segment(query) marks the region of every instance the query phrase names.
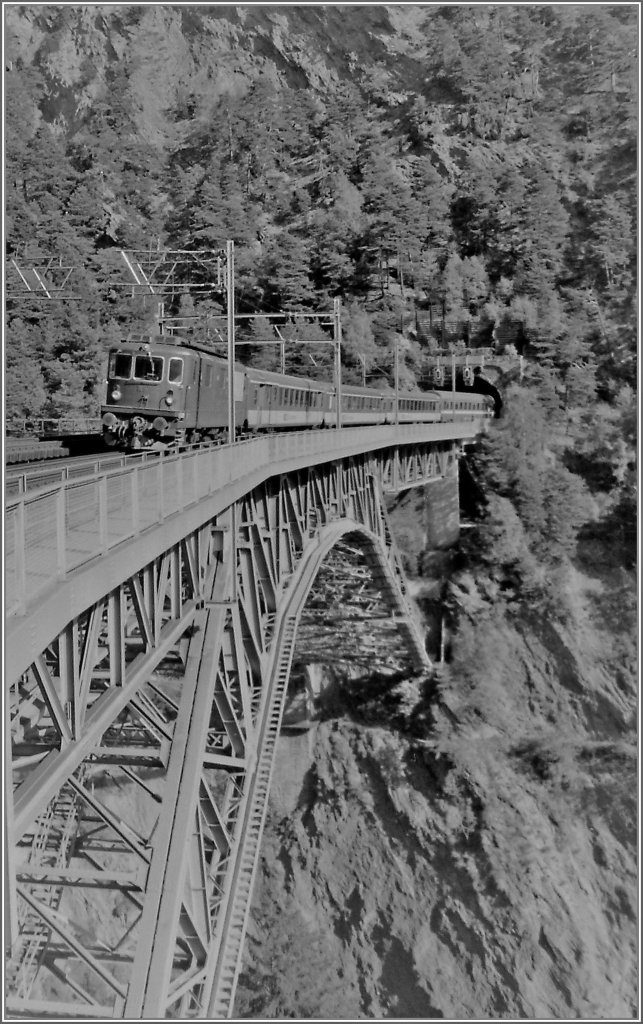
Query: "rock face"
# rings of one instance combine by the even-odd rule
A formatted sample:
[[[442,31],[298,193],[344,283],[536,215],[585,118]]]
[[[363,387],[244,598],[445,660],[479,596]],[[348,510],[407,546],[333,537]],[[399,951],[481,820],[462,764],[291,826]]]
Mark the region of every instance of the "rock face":
[[[6,52],[9,59],[39,66],[48,86],[48,117],[72,131],[84,108],[104,94],[109,74],[124,71],[130,79],[134,117],[142,138],[157,144],[170,138],[175,127],[167,112],[191,95],[198,103],[211,104],[221,96],[245,93],[261,77],[278,85],[323,91],[350,77],[355,67],[370,67],[376,60],[393,85],[400,51],[410,48],[414,26],[426,16],[415,8],[294,6],[290,7],[213,5],[95,5],[71,7],[63,5],[38,8],[16,5],[5,11]],[[418,61],[416,76],[421,80],[422,67]]]
[[[282,738],[246,956],[234,1014],[248,1017],[409,1018],[629,1018],[636,1013],[636,797],[634,751],[623,738],[635,717],[636,685],[631,666],[593,623],[589,580],[576,578],[577,617],[565,627],[538,618],[509,622],[489,608],[462,622],[450,670],[430,700],[433,728],[422,730],[407,699],[369,698],[369,688],[348,684],[343,699],[326,708],[313,732],[291,739]]]

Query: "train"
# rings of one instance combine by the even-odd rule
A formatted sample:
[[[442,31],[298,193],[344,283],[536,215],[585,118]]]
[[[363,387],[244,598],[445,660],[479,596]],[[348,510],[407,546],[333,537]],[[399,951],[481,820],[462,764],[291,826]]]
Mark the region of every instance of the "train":
[[[101,406],[102,436],[107,447],[134,450],[226,439],[228,428],[228,361],[196,343],[187,344],[169,335],[125,341],[109,351],[105,398]],[[262,370],[236,363],[234,369],[235,420],[242,434],[335,427],[337,418],[337,396],[334,384]],[[492,416],[492,404],[486,395],[432,391],[400,392],[398,410],[394,391],[346,385],[341,388],[341,422],[343,426],[425,422]]]

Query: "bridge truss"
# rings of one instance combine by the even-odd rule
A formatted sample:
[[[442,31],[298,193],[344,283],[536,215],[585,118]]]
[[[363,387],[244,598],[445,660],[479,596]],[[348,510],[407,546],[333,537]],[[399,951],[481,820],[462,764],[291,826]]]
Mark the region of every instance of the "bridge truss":
[[[107,550],[96,572],[67,571],[51,621],[60,623],[36,642],[26,620],[9,641],[6,781],[7,923],[11,944],[7,973],[7,1010],[13,1017],[82,1018],[225,1018],[232,1011],[276,745],[293,656],[304,661],[329,660],[330,635],[338,637],[335,654],[424,673],[430,666],[386,516],[381,492],[457,476],[457,443],[449,440],[384,448],[280,472],[266,471],[213,513],[204,496],[190,504],[183,495],[169,518],[146,532],[156,546],[133,539]],[[148,488],[123,473],[95,482],[100,500],[94,520],[79,513],[78,488],[61,487],[53,496],[53,529],[59,541],[54,560],[60,570],[60,533],[66,529],[64,556],[109,535],[105,509],[117,520],[127,494],[140,527]],[[8,578],[29,606],[30,552],[18,558],[9,541]],[[24,530],[39,499],[22,498],[7,526]],[[167,488],[171,463],[158,459]],[[163,490],[157,497],[162,507],[170,501]]]

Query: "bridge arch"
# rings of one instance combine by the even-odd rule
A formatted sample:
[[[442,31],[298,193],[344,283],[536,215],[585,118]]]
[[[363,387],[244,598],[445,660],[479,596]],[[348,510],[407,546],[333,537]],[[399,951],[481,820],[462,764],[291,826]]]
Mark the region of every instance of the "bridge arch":
[[[384,626],[386,618],[397,635],[398,656],[412,672],[428,671],[431,665],[424,642],[424,632],[417,609],[408,596],[408,587],[395,550],[387,546],[384,537],[374,532],[362,523],[346,518],[330,524],[320,531],[317,543],[301,560],[287,593],[282,612],[284,617],[295,619],[298,627],[302,613],[306,610],[310,596],[329,558],[341,546],[348,556],[361,556],[362,567],[360,586],[364,587],[369,574],[371,587],[366,599],[372,603],[377,597],[379,605],[377,621],[380,629]],[[392,630],[386,630],[387,643],[393,641]],[[347,621],[358,622],[356,617]],[[319,617],[323,623],[323,610]]]

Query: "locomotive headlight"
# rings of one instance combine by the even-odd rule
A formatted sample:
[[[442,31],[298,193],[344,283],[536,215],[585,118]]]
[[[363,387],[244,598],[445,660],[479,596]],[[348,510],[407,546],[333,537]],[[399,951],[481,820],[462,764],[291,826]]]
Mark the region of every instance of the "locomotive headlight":
[[[174,395],[172,391],[168,391],[166,395],[164,400],[166,405],[169,407],[173,405],[174,399]]]
[[[115,401],[119,401],[122,396],[122,394],[117,385],[112,389],[111,396],[111,400]]]

